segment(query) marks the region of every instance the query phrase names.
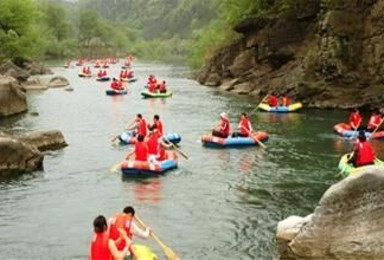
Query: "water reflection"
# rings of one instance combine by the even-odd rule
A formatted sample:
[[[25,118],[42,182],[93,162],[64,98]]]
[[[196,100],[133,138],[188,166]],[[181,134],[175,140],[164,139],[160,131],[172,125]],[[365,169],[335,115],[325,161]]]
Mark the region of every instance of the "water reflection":
[[[140,203],[152,203],[156,204],[160,202],[161,202],[162,198],[162,194],[161,194],[163,187],[162,181],[160,177],[158,178],[154,178],[142,180],[138,179],[139,180],[133,180],[129,178],[123,176],[122,179],[124,182],[128,182],[130,188],[133,187],[135,202]]]

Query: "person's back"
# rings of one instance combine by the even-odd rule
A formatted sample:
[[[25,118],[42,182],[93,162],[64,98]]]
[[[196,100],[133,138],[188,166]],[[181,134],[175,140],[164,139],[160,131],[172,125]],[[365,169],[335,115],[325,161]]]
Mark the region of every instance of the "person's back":
[[[148,154],[151,155],[157,155],[159,151],[159,145],[158,138],[159,138],[157,133],[153,132],[152,132],[147,142],[148,148]]]
[[[103,76],[107,76],[107,71],[105,69],[103,72]]]
[[[132,217],[128,215],[123,213],[118,213],[120,214],[117,214],[112,218],[110,220],[109,237],[114,241],[118,240],[120,236],[120,232],[117,230],[121,228],[125,230],[127,234],[128,238],[132,239],[133,236],[131,232],[132,218]],[[116,246],[118,250],[122,250],[125,246],[126,244],[124,240],[123,239],[120,243],[116,243]]]
[[[156,86],[156,84],[154,83],[150,83],[148,86],[148,91],[152,93],[155,92]]]
[[[268,104],[272,107],[277,107],[278,105],[278,101],[276,96],[274,95],[270,95],[268,102]]]
[[[357,154],[355,166],[362,166],[366,165],[373,164],[375,159],[375,155],[372,147],[369,142],[370,141],[364,140],[366,141],[358,141],[355,146],[355,147]]]
[[[142,141],[137,141],[135,145],[135,160],[138,161],[142,161],[146,162],[148,159],[148,148],[147,144]],[[140,134],[139,138],[141,136]]]
[[[107,228],[107,224],[105,218],[102,216],[98,216],[94,221],[93,226],[94,224],[94,234],[91,242],[90,253],[89,259],[92,260],[107,260],[112,259],[112,256],[109,247],[108,242],[109,244],[109,233]]]
[[[114,78],[111,84],[111,88],[115,90],[119,90],[118,84],[116,80]]]
[[[103,75],[103,72],[100,70],[97,75],[100,79]]]
[[[160,93],[166,93],[167,92],[166,87],[166,82],[164,81],[161,83],[160,84],[159,89]]]

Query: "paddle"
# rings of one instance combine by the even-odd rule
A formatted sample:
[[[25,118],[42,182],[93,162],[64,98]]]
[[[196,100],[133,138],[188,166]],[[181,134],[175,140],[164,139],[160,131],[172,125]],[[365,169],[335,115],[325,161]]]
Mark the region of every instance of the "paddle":
[[[383,118],[374,130],[371,134],[371,138],[372,137],[374,133],[378,130],[384,121],[384,118]]]
[[[115,135],[113,138],[111,138],[110,142],[113,143],[114,143],[117,138],[119,138],[120,134]],[[127,128],[128,129],[135,123],[136,119],[130,123]]]
[[[250,116],[251,115],[258,109],[259,105],[261,105],[269,95],[266,95],[261,101],[248,115]]]
[[[261,141],[256,138],[252,138],[259,144],[260,148],[261,146],[264,150],[266,147]],[[252,131],[249,130],[243,127],[243,129],[245,129],[248,133],[249,137],[250,136],[252,135]]]
[[[110,168],[110,172],[118,172],[119,168],[120,169],[123,162],[119,162],[121,163],[116,164]]]
[[[155,234],[152,230],[151,235],[157,243],[162,249],[169,260],[178,260],[180,259],[171,248],[167,247]],[[135,220],[138,221],[139,224],[145,228],[147,227],[145,223],[139,218],[137,214],[135,214]]]
[[[164,141],[168,143],[183,157],[187,160],[189,159],[188,155],[174,144],[164,136],[163,139]]]

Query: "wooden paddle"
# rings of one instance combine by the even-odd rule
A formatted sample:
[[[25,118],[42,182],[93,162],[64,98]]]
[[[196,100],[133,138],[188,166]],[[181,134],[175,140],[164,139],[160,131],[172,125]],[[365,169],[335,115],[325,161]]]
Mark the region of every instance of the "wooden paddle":
[[[371,138],[372,137],[374,133],[378,130],[384,121],[384,118],[383,118],[378,125],[371,134]]]
[[[165,137],[163,137],[164,141],[169,143],[179,154],[187,160],[189,159],[188,155],[174,144]]]
[[[261,105],[269,95],[269,94],[265,96],[261,101],[248,115],[250,116],[251,115],[258,109],[259,105]]]
[[[267,148],[261,141],[256,138],[253,138],[259,145],[261,147],[264,149]],[[248,132],[249,136],[253,135],[252,134],[252,131],[247,130],[249,129],[243,128],[244,129]]]
[[[152,230],[151,235],[159,246],[161,247],[164,253],[167,257],[170,260],[178,260],[180,259],[171,248],[167,247],[155,234]],[[147,227],[145,223],[139,218],[137,214],[135,214],[135,220],[138,221],[139,224],[145,228]]]
[[[111,137],[110,141],[112,143],[114,143],[117,138],[119,138],[120,134],[115,135],[112,139]],[[135,123],[136,119],[130,123],[127,128],[128,129]]]
[[[123,162],[119,162],[121,163],[116,164],[110,168],[110,172],[118,172],[119,168],[120,169]]]

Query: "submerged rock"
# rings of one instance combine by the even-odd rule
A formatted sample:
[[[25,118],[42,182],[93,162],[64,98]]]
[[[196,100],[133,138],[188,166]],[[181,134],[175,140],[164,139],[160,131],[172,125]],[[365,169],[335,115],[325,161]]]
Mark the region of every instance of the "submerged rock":
[[[282,254],[282,258],[305,259],[384,259],[384,167],[373,167],[368,167],[357,174],[349,177],[332,186],[325,192],[308,223],[303,225],[297,234],[285,237],[280,235],[279,238],[285,240],[289,243],[286,249]]]
[[[22,91],[21,87],[15,79],[11,77],[4,77],[0,76],[0,117],[4,117],[9,116],[23,112],[27,110],[27,101],[25,93]]]

